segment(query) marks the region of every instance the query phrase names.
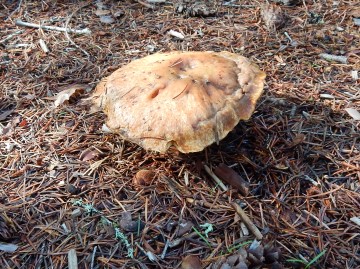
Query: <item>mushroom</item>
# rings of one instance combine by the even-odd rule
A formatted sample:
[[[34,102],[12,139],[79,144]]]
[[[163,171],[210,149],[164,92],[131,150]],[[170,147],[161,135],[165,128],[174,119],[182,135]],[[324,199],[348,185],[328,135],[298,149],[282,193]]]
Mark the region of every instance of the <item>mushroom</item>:
[[[98,84],[93,95],[94,104],[103,110],[107,116],[106,124],[109,129],[125,139],[136,143],[146,149],[165,153],[169,147],[173,146],[183,153],[196,152],[200,151],[214,142],[218,142],[226,136],[240,121],[249,119],[255,109],[255,105],[263,90],[265,73],[243,56],[227,52],[183,52],[176,51],[165,53],[158,53],[133,61],[117,70]]]

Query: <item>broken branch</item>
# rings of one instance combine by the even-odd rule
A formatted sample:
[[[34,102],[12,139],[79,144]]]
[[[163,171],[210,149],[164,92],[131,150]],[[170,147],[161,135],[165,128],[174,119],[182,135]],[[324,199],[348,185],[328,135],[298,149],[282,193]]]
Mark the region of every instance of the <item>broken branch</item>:
[[[320,57],[328,61],[333,61],[343,63],[343,64],[347,64],[348,59],[346,58],[348,57],[335,55],[324,53],[322,53],[321,52]]]
[[[42,29],[50,31],[55,31],[72,33],[81,34],[91,34],[91,31],[87,28],[79,30],[72,29],[60,27],[53,26],[49,26],[31,23],[25,22],[20,20],[16,20],[14,25],[28,27],[33,28]]]
[[[257,240],[260,240],[264,237],[256,226],[250,219],[240,206],[237,203],[233,202],[231,204],[237,213],[248,228],[255,236]]]

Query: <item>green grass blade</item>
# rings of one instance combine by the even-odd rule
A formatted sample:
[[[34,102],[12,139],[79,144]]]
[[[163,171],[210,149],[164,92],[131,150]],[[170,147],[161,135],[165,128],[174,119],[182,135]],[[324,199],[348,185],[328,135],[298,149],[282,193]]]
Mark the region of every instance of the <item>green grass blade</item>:
[[[196,235],[200,235],[198,236],[203,239],[203,242],[204,240],[206,244],[210,247],[211,247],[211,245],[207,239],[205,239],[207,238],[200,233],[202,232],[200,232],[194,227],[193,226],[194,231],[198,234]]]
[[[242,243],[240,243],[231,247],[227,249],[228,253],[230,253],[234,251],[235,249],[239,249],[239,248],[243,247],[252,243],[252,241],[246,241]]]
[[[326,253],[326,249],[325,249],[321,252],[310,261],[305,268],[306,269],[310,268],[311,265],[315,263]]]

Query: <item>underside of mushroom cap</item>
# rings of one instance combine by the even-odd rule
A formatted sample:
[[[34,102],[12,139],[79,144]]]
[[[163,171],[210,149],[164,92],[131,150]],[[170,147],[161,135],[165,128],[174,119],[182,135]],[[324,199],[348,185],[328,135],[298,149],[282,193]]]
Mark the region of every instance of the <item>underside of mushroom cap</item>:
[[[261,71],[245,57],[227,52],[176,52],[158,53],[134,61],[122,67],[100,82],[95,91],[93,99],[96,105],[102,108],[107,116],[106,125],[114,132],[118,133],[124,138],[138,144],[146,149],[161,152],[165,152],[170,146],[174,146],[183,153],[201,151],[207,146],[224,138],[237,124],[241,120],[247,120],[254,111],[256,103],[262,92],[265,78],[265,73]]]

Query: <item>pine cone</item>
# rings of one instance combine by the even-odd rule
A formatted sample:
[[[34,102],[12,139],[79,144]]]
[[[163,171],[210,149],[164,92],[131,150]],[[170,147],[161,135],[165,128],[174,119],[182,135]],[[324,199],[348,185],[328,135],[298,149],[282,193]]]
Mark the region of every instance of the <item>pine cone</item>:
[[[280,249],[267,244],[268,245],[263,246],[259,241],[254,240],[252,244],[247,248],[241,248],[226,258],[222,257],[216,262],[212,264],[209,268],[214,269],[230,268],[239,269],[268,268],[277,269],[284,269],[283,265],[279,262],[281,258]]]

